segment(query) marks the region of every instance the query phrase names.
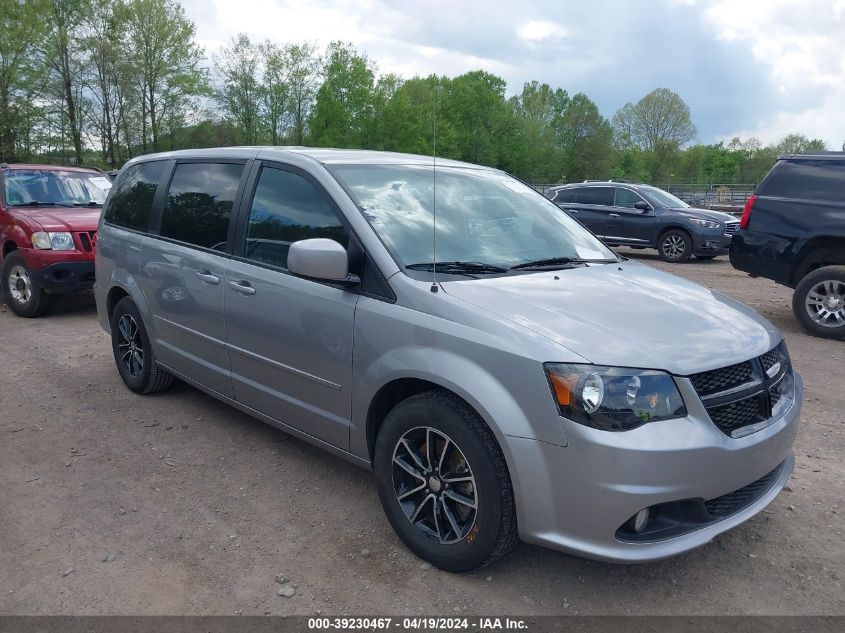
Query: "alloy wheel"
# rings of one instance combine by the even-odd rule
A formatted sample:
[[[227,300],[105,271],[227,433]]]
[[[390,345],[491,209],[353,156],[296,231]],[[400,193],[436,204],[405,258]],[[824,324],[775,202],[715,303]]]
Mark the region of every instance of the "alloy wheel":
[[[120,360],[123,364],[131,378],[136,379],[141,377],[143,370],[144,356],[143,343],[138,325],[133,317],[129,314],[123,314],[118,321],[118,348],[120,356]]]
[[[684,240],[680,235],[674,234],[670,234],[664,239],[662,245],[662,249],[667,258],[673,259],[677,259],[683,256],[686,249],[686,245]]]
[[[416,529],[431,540],[441,544],[450,544],[458,542],[468,536],[474,527],[478,510],[478,499],[476,482],[469,464],[460,448],[452,439],[442,432],[430,427],[416,427],[406,432],[396,443],[393,453],[393,469],[392,476],[395,495],[405,516]]]
[[[28,271],[22,266],[17,265],[12,267],[8,279],[8,283],[11,297],[17,304],[25,305],[29,303],[32,297],[32,282]]]
[[[805,307],[809,316],[814,322],[823,327],[834,328],[845,326],[845,282],[837,280],[824,280],[814,285],[807,294],[805,300]]]

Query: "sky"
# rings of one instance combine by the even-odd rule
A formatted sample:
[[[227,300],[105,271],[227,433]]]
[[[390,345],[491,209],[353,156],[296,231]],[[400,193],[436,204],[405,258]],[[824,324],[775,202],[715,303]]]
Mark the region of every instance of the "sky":
[[[556,0],[319,0],[181,0],[187,15],[196,24],[198,42],[210,56],[240,31],[255,41],[272,40],[278,43],[313,41],[322,46],[335,39],[350,42],[374,61],[379,73],[396,73],[406,78],[433,74],[453,76],[480,68],[506,79],[509,94],[515,94],[531,79],[591,97],[606,117],[660,86],[677,92],[689,105],[700,143],[755,136],[767,144],[794,132],[825,140],[829,149],[840,150],[845,142],[845,0]]]

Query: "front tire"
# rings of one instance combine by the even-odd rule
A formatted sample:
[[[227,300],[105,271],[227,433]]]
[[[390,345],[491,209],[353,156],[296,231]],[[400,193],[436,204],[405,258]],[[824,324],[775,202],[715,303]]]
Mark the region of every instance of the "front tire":
[[[129,389],[140,394],[148,394],[164,390],[172,384],[173,377],[157,364],[154,353],[151,347],[149,338],[137,307],[131,299],[124,297],[117,302],[111,317],[111,328],[113,353],[119,374]]]
[[[12,251],[6,256],[2,270],[2,280],[5,298],[7,303],[16,315],[26,318],[34,318],[49,314],[55,306],[56,295],[50,294],[35,284],[32,278],[32,274],[23,257],[18,251]]]
[[[845,341],[845,266],[827,266],[815,270],[806,275],[796,287],[793,296],[793,312],[805,330],[819,337]]]
[[[503,455],[491,431],[468,404],[452,394],[437,390],[419,394],[402,401],[388,414],[379,431],[375,444],[374,467],[381,503],[393,528],[404,543],[417,555],[441,569],[454,572],[468,571],[487,564],[511,551],[518,543],[515,506],[510,478]]]
[[[693,256],[693,244],[692,239],[686,231],[679,229],[671,229],[661,235],[658,242],[658,249],[661,259],[669,263],[686,263]]]

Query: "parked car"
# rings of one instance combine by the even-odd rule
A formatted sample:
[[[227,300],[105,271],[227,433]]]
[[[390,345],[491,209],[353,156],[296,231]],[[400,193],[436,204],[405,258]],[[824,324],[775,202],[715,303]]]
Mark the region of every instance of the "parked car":
[[[614,182],[587,181],[583,183],[569,184],[551,188],[547,194],[553,202],[611,246],[630,246],[634,248],[655,248],[663,260],[672,263],[685,263],[694,255],[701,259],[711,259],[728,252],[731,238],[739,226],[739,221],[731,215],[716,211],[694,208],[668,192],[650,185]]]
[[[92,288],[94,281],[94,256],[100,210],[112,182],[100,172],[86,169],[45,165],[1,164],[0,169],[0,259],[3,291],[6,301],[14,313],[23,317],[36,317],[50,313],[59,294]]]
[[[783,155],[749,198],[745,206],[740,229],[731,247],[730,258],[733,267],[757,277],[764,277],[795,289],[793,296],[793,312],[805,330],[818,336],[835,339],[845,339],[845,152],[826,152],[817,154]]]
[[[99,231],[95,293],[100,324],[110,334],[117,370],[128,388],[143,395],[161,390],[178,378],[247,413],[359,465],[373,469],[381,503],[395,531],[413,552],[445,570],[469,570],[511,551],[518,539],[599,559],[626,562],[660,559],[697,547],[753,516],[776,497],[789,478],[803,388],[780,333],[758,313],[729,298],[639,263],[623,260],[540,194],[502,172],[458,162],[427,157],[376,152],[298,148],[228,148],[163,153],[134,159],[122,170],[107,201]]]

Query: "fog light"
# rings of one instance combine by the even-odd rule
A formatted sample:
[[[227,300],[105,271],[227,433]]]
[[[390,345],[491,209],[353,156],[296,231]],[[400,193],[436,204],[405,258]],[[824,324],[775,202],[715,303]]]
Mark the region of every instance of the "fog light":
[[[648,523],[650,516],[650,512],[648,508],[647,508],[640,511],[635,515],[633,523],[633,528],[636,533],[640,533],[644,531]]]

